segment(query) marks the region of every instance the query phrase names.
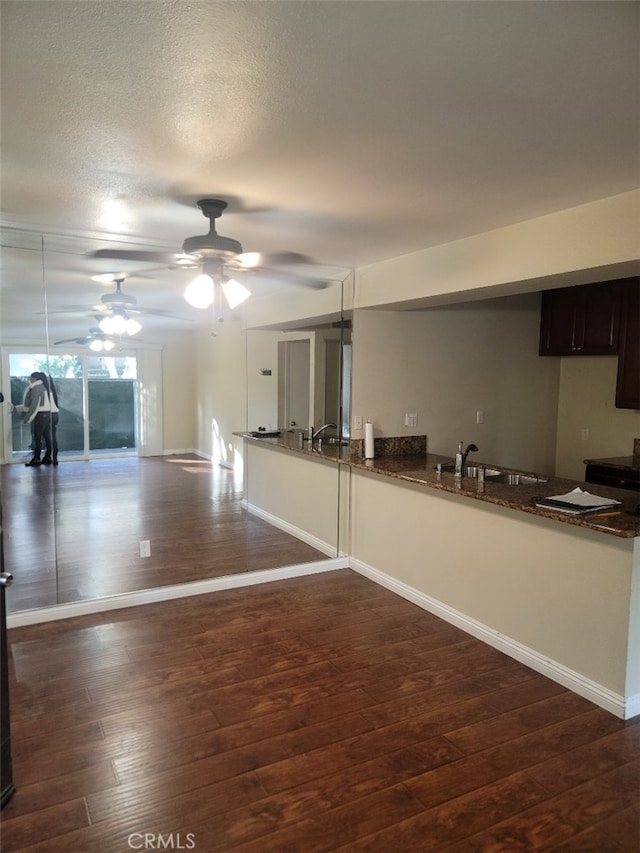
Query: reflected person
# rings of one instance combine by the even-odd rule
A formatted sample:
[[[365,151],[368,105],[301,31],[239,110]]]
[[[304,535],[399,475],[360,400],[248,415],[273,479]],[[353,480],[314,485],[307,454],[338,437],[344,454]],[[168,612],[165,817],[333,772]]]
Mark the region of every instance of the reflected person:
[[[47,392],[49,403],[50,416],[44,430],[43,436],[45,445],[45,455],[42,460],[42,464],[47,465],[51,464],[58,466],[58,454],[57,427],[59,419],[59,411],[57,390],[52,378],[42,372],[38,372],[38,376],[42,382]]]
[[[15,410],[24,412],[24,424],[33,426],[33,458],[24,465],[27,467],[36,467],[41,465],[40,456],[46,433],[49,441],[48,452],[51,460],[51,411],[48,391],[42,379],[43,374],[39,372],[34,372],[30,375],[28,387],[21,405],[15,406]]]

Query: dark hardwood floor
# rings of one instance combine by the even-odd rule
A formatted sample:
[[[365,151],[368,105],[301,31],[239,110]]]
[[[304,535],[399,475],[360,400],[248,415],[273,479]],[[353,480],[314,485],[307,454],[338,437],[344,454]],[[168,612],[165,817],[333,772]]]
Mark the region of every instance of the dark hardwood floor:
[[[315,851],[395,853],[414,851],[583,851],[640,851],[640,718],[625,722],[350,570],[338,571],[10,630],[12,730],[16,793],[1,814],[3,853],[119,853],[136,849],[192,849],[201,853],[311,853]]]
[[[102,597],[139,590],[327,559],[325,554],[248,512],[242,505],[242,485],[230,470],[188,454],[179,456],[109,459],[62,463],[57,467],[26,468],[18,464],[0,466],[5,537],[5,569],[15,577],[7,603],[10,612]],[[151,557],[141,558],[139,542],[150,540]]]

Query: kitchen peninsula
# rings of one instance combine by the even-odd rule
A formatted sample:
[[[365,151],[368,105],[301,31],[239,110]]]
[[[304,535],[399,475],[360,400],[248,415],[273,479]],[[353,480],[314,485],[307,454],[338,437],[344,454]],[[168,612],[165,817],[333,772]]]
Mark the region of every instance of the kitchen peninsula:
[[[625,538],[640,537],[640,513],[637,495],[608,485],[589,486],[586,490],[599,496],[620,501],[619,505],[605,512],[585,515],[570,515],[534,505],[533,498],[561,494],[586,485],[581,482],[501,468],[502,472],[528,475],[535,483],[512,485],[487,479],[480,487],[475,478],[463,477],[458,486],[452,473],[437,474],[436,466],[452,463],[454,459],[441,455],[416,452],[418,445],[426,449],[426,436],[415,436],[410,438],[377,440],[393,448],[392,453],[371,459],[362,459],[360,442],[354,442],[351,448],[325,440],[307,441],[300,432],[283,430],[277,435],[262,436],[251,432],[234,433],[255,443],[304,455],[313,459],[338,463],[386,477],[488,503]],[[402,451],[405,446],[410,452]]]
[[[272,476],[265,487],[279,479],[294,457],[296,464],[295,476],[307,484],[305,501],[313,511],[323,511],[322,481],[336,482],[335,468],[341,471],[340,496],[349,495],[348,540],[340,542],[350,567],[582,695],[620,717],[629,718],[640,713],[640,517],[631,514],[638,501],[634,493],[604,486],[589,490],[621,501],[620,515],[597,518],[567,516],[531,505],[531,496],[552,495],[585,484],[552,478],[534,485],[485,484],[484,494],[471,479],[457,489],[452,474],[443,474],[440,480],[434,466],[451,458],[436,455],[378,456],[372,460],[348,456],[335,446],[287,446],[291,438],[254,438],[244,433],[250,463]]]

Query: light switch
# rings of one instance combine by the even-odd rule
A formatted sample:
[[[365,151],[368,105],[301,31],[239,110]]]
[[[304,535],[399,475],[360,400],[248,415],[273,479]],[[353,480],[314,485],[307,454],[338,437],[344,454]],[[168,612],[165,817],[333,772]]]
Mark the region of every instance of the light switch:
[[[359,415],[354,415],[353,422],[353,426],[354,430],[362,430],[363,428],[363,416]]]
[[[405,413],[405,427],[417,427],[417,413]]]

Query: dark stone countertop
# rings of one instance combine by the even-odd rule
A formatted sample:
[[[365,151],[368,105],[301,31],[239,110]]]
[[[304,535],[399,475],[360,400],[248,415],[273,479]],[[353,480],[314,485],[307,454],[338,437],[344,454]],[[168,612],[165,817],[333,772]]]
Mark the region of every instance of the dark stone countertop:
[[[460,496],[464,499],[473,499],[607,534],[625,538],[640,537],[640,514],[633,514],[639,505],[638,494],[608,486],[587,484],[577,481],[540,475],[545,480],[531,485],[511,485],[485,480],[484,489],[480,492],[476,478],[463,478],[458,489],[453,473],[444,472],[439,479],[435,466],[439,463],[445,464],[454,462],[452,457],[423,453],[385,455],[369,460],[361,458],[361,442],[352,442],[350,446],[314,442],[313,449],[306,440],[301,445],[299,433],[283,431],[277,437],[258,437],[249,432],[235,432],[234,434],[257,444],[302,454],[313,459],[348,465],[356,469]],[[622,503],[610,513],[575,516],[535,506],[531,501],[535,497],[546,497],[569,492],[578,487],[602,497],[612,498]],[[534,473],[496,466],[500,471],[537,476]],[[473,464],[495,467],[474,458]],[[425,437],[417,437],[424,447]]]
[[[306,440],[301,439],[302,433],[283,430],[276,436],[260,436],[248,431],[239,431],[232,434],[258,444],[302,454],[315,459],[336,462],[349,462],[350,449],[348,444],[335,444],[326,439],[313,441],[313,446]]]
[[[469,498],[495,504],[534,515],[620,537],[629,538],[640,536],[640,514],[633,514],[638,504],[638,495],[625,490],[541,475],[547,481],[529,485],[510,485],[502,483],[493,483],[488,478],[481,493],[476,478],[462,478],[460,489],[456,485],[453,473],[442,473],[440,480],[434,467],[439,463],[451,463],[453,458],[429,454],[417,456],[384,457],[368,460],[352,457],[350,464],[356,468]],[[577,516],[538,507],[531,503],[533,497],[548,497],[569,492],[577,487],[602,497],[611,498],[622,502],[613,510],[614,514],[590,514]],[[522,473],[536,477],[535,473],[519,471],[501,466],[494,466],[505,473]],[[474,458],[474,465],[492,466]]]
[[[582,461],[586,464],[626,471],[636,471],[640,470],[640,456],[624,456],[619,457],[592,459],[586,459]]]

